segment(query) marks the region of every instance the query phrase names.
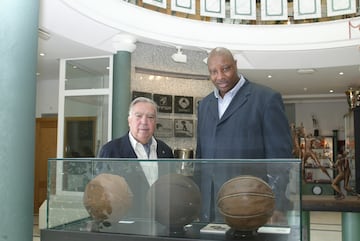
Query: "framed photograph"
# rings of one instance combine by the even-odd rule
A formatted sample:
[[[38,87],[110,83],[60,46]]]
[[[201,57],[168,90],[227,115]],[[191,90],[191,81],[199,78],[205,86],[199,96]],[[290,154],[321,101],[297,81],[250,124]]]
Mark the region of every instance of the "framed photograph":
[[[155,135],[157,137],[173,137],[173,123],[172,119],[158,118],[156,126]]]
[[[174,105],[175,113],[188,114],[193,114],[193,97],[187,96],[175,96]]]
[[[153,94],[153,99],[157,104],[159,109],[158,110],[159,112],[164,113],[172,113],[173,109],[173,99],[172,95],[171,95]]]
[[[193,137],[194,133],[194,121],[191,119],[175,119],[174,122],[174,133],[175,137]]]
[[[145,97],[151,99],[152,99],[152,93],[147,92],[133,91],[132,94],[132,100],[133,100],[138,97]]]

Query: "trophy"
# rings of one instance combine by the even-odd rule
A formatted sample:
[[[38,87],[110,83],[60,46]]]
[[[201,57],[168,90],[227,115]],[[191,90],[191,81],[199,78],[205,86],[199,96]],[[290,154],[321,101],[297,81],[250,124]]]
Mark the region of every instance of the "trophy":
[[[355,107],[360,105],[360,90],[354,90],[354,89],[350,87],[347,91],[345,91],[347,97],[347,101],[350,109],[356,108]]]

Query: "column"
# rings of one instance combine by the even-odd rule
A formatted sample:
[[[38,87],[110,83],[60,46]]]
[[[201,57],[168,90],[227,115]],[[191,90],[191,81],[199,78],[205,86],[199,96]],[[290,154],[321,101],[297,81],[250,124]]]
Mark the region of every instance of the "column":
[[[1,207],[0,230],[0,240],[13,241],[32,241],[33,227],[33,207],[34,173],[35,119],[36,91],[36,74],[37,60],[38,22],[39,0],[2,0],[0,10],[1,21],[0,34],[0,47],[1,51],[0,60],[0,104],[0,138],[1,142],[0,149],[0,201]]]
[[[342,241],[352,241],[359,240],[360,236],[360,213],[350,212],[343,212],[342,215]]]
[[[128,130],[128,123],[127,119],[128,115],[128,108],[131,101],[131,53],[135,50],[136,46],[135,44],[136,40],[133,36],[126,34],[118,34],[113,40],[113,45],[117,53],[114,55],[113,80],[113,96],[112,119],[112,139],[117,138],[125,134]]]

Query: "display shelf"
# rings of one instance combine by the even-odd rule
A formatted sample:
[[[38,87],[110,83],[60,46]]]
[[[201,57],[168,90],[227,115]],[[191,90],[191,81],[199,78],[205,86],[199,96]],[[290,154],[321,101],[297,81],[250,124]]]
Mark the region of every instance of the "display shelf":
[[[45,230],[41,230],[41,240],[62,241],[64,240],[69,241],[111,241],[115,240],[124,241],[144,241],[149,240],[172,241],[178,240],[185,241],[192,241],[196,240],[211,241],[217,240],[222,241],[229,241],[234,239],[225,237],[227,236],[223,232],[217,233],[211,232],[205,234],[199,231],[207,225],[198,223],[188,228],[185,232],[181,233],[151,235],[135,234],[129,234],[121,232],[115,233],[101,232],[83,232],[76,230],[63,230],[59,229]],[[290,230],[290,227],[278,226],[271,227],[267,226],[265,231],[252,236],[242,237],[241,240],[248,241],[288,241],[296,240],[300,241],[300,235],[294,228],[288,233],[282,230]],[[129,227],[122,227],[123,231]]]
[[[321,196],[307,195],[303,195],[302,198],[302,210],[305,211],[324,211],[347,212],[360,212],[360,201],[359,197],[355,196],[349,196],[344,199],[340,200],[335,199],[333,195],[326,195],[326,194]]]
[[[157,240],[167,241],[182,240],[231,240],[240,238],[245,241],[301,241],[301,220],[300,167],[301,163],[300,159],[242,160],[195,160],[173,159],[169,160],[107,159],[68,159],[49,159],[48,193],[46,215],[46,228],[41,229],[41,241],[57,241],[61,240],[74,241],[93,241],[124,240],[128,241]],[[250,219],[251,215],[240,214],[250,209],[238,209],[236,216],[240,221],[244,217],[248,222],[237,227],[231,226],[226,220],[225,216],[217,216],[213,219],[203,220],[203,205],[207,204],[208,199],[203,198],[203,187],[200,183],[201,177],[201,170],[209,170],[210,166],[216,173],[216,177],[207,181],[220,186],[229,181],[242,177],[259,178],[267,184],[273,194],[273,206],[261,215],[266,215],[265,222],[254,228],[241,228],[256,220]],[[140,174],[147,180],[138,162],[147,162],[156,163],[159,168],[159,177],[152,185],[142,186]],[[184,161],[191,161],[195,166],[194,176],[182,176],[179,168]],[[252,192],[236,192],[238,196],[255,194],[256,198],[262,197],[267,199],[272,196],[257,193],[258,187],[251,181]],[[67,174],[69,165],[73,167],[86,167],[76,178]],[[208,232],[209,224],[220,225],[230,225],[230,229],[215,232]],[[68,185],[64,185],[64,181],[70,182],[69,177],[79,181],[77,190],[69,189]],[[275,220],[270,218],[274,210],[281,211],[284,215],[282,220]],[[211,202],[210,210],[219,213],[219,206]],[[98,177],[112,177],[110,182],[106,179],[102,179],[106,185],[102,185]],[[233,203],[247,202],[249,195],[244,200],[240,199]],[[256,208],[262,205],[263,201],[250,206]],[[242,189],[243,185],[229,186]],[[63,213],[72,213],[71,217]],[[223,171],[220,179],[219,171]],[[218,193],[213,194],[217,197]]]
[[[310,141],[311,143],[309,147],[308,154],[305,152],[303,157],[304,179],[305,183],[324,183],[331,184],[332,179],[334,176],[334,170],[333,166],[334,160],[334,153],[333,136],[321,136],[319,137],[312,137],[312,139],[304,140],[305,141]]]

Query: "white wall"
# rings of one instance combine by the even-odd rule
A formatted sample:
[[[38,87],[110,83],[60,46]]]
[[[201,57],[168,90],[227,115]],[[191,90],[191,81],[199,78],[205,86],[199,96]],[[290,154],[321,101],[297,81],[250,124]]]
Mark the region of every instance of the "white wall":
[[[296,126],[300,126],[303,122],[307,134],[312,133],[314,130],[312,118],[312,115],[315,115],[316,119],[318,120],[320,135],[332,135],[332,130],[338,130],[338,139],[343,141],[344,137],[344,120],[343,116],[348,112],[348,103],[347,105],[345,94],[344,95],[344,101],[338,101],[334,102],[330,101],[324,102],[302,103],[296,103],[295,108],[296,122]]]
[[[39,81],[38,79],[37,84],[36,105],[36,117],[40,117],[45,114],[57,114],[58,112],[58,95],[59,89],[58,80],[45,80]]]

